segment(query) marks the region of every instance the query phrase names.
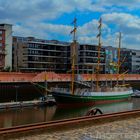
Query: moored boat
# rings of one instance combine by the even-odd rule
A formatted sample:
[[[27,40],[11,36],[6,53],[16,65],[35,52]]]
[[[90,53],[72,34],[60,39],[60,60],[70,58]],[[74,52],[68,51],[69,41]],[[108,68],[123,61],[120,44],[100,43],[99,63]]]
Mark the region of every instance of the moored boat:
[[[102,104],[107,103],[118,102],[123,101],[129,99],[129,98],[133,92],[132,88],[130,87],[126,88],[119,87],[111,89],[113,91],[102,91],[98,92],[94,91],[82,90],[78,93],[78,92],[73,95],[72,96],[71,92],[65,91],[65,89],[56,89],[52,91],[52,93],[56,101],[59,106],[76,106],[74,107],[89,105]]]
[[[140,91],[138,90],[134,90],[132,95],[130,96],[136,98],[140,98]]]
[[[99,80],[97,75],[96,81],[96,85],[94,87],[92,84],[90,88],[82,88],[80,89],[75,86],[76,81],[75,74],[75,66],[78,65],[74,63],[76,62],[75,55],[75,50],[77,42],[76,41],[75,35],[77,27],[76,26],[76,18],[74,21],[74,28],[72,32],[73,34],[74,32],[74,38],[73,42],[72,49],[73,54],[72,55],[72,72],[71,85],[71,89],[59,88],[52,90],[52,94],[54,97],[58,105],[67,106],[71,106],[75,107],[82,106],[99,104],[106,103],[116,102],[123,101],[129,99],[129,98],[133,92],[132,88],[129,86],[123,83],[122,85],[119,85],[118,79],[120,79],[117,76],[117,81],[115,87],[106,85],[103,88],[99,86]],[[98,51],[98,63],[96,67],[96,73],[94,74],[98,75],[99,74],[100,68],[100,58],[101,40],[101,33],[102,21],[100,18],[99,23],[99,28],[98,26],[99,31],[99,34],[96,36],[99,38]],[[120,34],[119,42],[118,55],[117,69],[117,73],[120,77],[119,73],[120,63],[120,46],[121,32]],[[93,80],[92,83],[93,85]]]

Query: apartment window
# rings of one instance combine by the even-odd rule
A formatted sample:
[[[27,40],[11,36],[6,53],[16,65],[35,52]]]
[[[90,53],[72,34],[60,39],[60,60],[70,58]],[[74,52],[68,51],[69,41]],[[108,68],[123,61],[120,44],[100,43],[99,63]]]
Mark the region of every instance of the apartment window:
[[[2,34],[2,31],[0,31],[0,34]]]
[[[22,41],[23,38],[21,37],[16,38],[19,40],[17,41]]]
[[[132,55],[136,55],[136,52],[132,52]]]
[[[0,47],[2,47],[2,43],[0,43]]]
[[[35,54],[34,50],[33,49],[32,54]]]
[[[40,59],[38,57],[34,57],[34,60],[37,61]]]
[[[21,40],[26,41],[27,41],[27,38],[24,38]]]

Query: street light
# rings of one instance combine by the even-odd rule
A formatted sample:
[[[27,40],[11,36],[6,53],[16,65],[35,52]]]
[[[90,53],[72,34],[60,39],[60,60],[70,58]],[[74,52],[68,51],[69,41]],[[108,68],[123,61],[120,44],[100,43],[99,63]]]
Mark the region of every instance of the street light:
[[[16,104],[18,100],[18,90],[19,86],[17,85],[15,85],[16,93]]]

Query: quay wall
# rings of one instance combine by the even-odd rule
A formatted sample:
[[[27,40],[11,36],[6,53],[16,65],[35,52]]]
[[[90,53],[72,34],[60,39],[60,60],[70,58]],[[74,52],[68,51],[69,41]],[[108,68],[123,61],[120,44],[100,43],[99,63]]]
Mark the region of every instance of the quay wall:
[[[14,82],[20,82],[18,83],[25,82],[44,82],[46,80],[50,82],[63,82],[61,81],[67,82],[71,81],[71,74],[57,74],[53,72],[49,72],[33,73],[29,73],[13,72],[0,72],[0,83],[2,83],[7,82],[5,83]],[[97,77],[99,81],[111,81],[109,80],[116,81],[118,78],[118,80],[133,81],[140,81],[140,74],[119,74],[121,75],[115,74],[100,74],[99,73],[98,78],[96,74],[83,74],[79,75],[75,75],[78,80],[85,81],[92,81],[90,80],[96,81]]]
[[[21,82],[23,83],[0,83],[0,102],[4,102],[19,101],[26,101],[30,100],[39,99],[42,95],[43,97],[43,93],[42,89],[36,87],[30,83],[25,83]]]
[[[44,86],[45,79],[48,83],[48,88],[55,87],[56,85],[65,87],[64,86],[68,87],[70,85],[71,79],[71,75],[69,74],[57,74],[52,72],[32,73],[23,73],[17,72],[19,73],[13,72],[0,72],[0,102],[4,102],[16,100],[20,101],[25,100],[32,100],[38,98],[39,98],[45,94],[45,90],[38,86],[37,84]],[[118,76],[119,82],[121,84],[123,79],[134,88],[139,89],[140,89],[139,82],[140,84],[140,74],[126,74],[122,76],[115,74],[102,74],[98,75],[98,78],[101,83],[108,81],[108,85],[112,79],[112,83],[115,84]],[[95,74],[91,75],[92,74],[81,74],[83,75],[78,75],[78,79],[82,81],[91,81],[91,80],[95,81],[97,77],[96,76]]]

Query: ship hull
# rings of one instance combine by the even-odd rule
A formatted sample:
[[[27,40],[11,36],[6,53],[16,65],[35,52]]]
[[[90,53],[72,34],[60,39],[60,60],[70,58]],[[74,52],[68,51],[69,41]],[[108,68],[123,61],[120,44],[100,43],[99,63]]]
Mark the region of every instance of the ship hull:
[[[92,106],[98,104],[103,104],[115,102],[119,102],[127,100],[131,97],[131,94],[130,93],[126,94],[128,93],[122,94],[118,94],[105,96],[101,95],[100,97],[100,95],[96,96],[90,95],[90,96],[74,95],[62,93],[57,92],[53,92],[52,94],[54,97],[58,106],[72,107],[72,106],[76,107],[85,106]]]

